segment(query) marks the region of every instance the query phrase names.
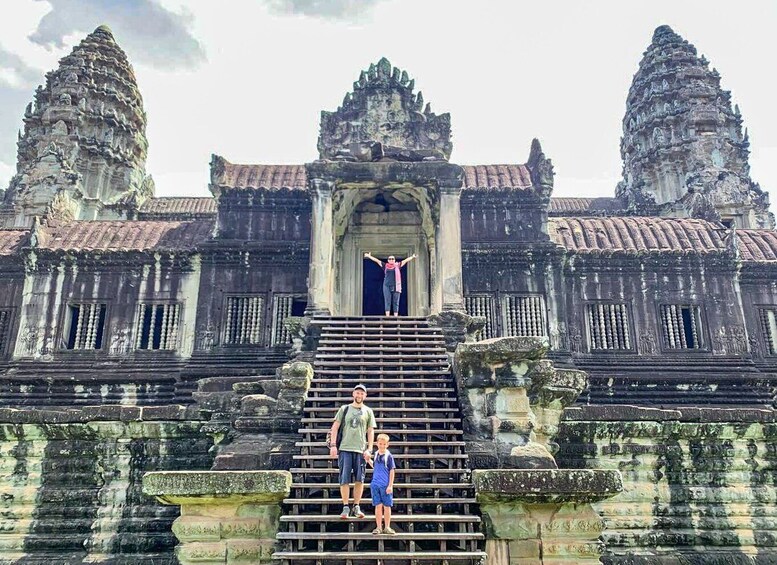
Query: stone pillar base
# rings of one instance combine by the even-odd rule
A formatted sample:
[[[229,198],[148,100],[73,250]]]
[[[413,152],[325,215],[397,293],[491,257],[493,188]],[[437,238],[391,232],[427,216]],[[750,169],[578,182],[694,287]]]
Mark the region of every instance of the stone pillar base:
[[[592,502],[609,498],[622,490],[622,480],[619,471],[575,470],[502,470],[477,470],[473,472],[476,494],[483,517],[486,534],[487,565],[562,565],[599,564],[604,547],[599,537],[604,529],[604,522],[593,507]]]
[[[208,565],[267,564],[272,563],[281,511],[280,502],[290,494],[291,476],[287,471],[197,471],[191,472],[158,472],[146,474],[143,479],[144,494],[155,496],[161,503],[181,506],[181,515],[174,523],[172,529],[179,541],[176,554],[181,565]]]

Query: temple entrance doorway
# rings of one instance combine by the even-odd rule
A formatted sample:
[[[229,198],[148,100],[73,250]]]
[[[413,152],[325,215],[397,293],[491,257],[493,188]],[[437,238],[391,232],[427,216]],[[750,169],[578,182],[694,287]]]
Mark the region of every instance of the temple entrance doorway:
[[[363,259],[363,281],[362,304],[362,315],[385,315],[383,291],[383,287],[384,273],[380,266],[373,262],[367,259]],[[401,316],[408,316],[408,298],[407,293],[408,289],[407,276],[407,272],[408,264],[401,271],[402,283],[403,291],[400,295],[399,312]],[[385,263],[387,257],[379,256],[378,258]],[[405,258],[400,255],[397,255],[398,262]]]
[[[387,257],[393,254],[400,260],[416,253],[417,258],[402,268],[403,291],[400,297],[400,315],[428,316],[431,309],[431,273],[435,268],[434,224],[431,211],[434,204],[423,188],[403,187],[393,188],[347,188],[336,190],[333,195],[334,275],[332,312],[337,316],[385,315],[383,296],[383,270],[373,262],[364,259],[364,253],[368,252],[385,263]]]

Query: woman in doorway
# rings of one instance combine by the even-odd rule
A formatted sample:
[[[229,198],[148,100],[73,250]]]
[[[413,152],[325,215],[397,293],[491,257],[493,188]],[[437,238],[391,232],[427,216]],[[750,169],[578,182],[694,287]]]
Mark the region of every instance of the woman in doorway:
[[[389,256],[385,264],[378,259],[372,256],[370,252],[365,252],[364,257],[371,260],[380,266],[384,270],[383,293],[384,297],[385,315],[390,316],[393,308],[395,317],[399,315],[399,307],[400,295],[402,291],[401,274],[399,269],[417,257],[416,253],[398,263],[394,256]]]

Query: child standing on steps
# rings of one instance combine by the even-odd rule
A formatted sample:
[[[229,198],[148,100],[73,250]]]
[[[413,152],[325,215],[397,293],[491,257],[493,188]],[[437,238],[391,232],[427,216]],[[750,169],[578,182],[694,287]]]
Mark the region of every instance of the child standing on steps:
[[[397,533],[390,526],[393,501],[393,489],[395,474],[395,462],[393,456],[388,450],[389,436],[385,434],[378,434],[377,439],[377,446],[378,450],[373,459],[367,461],[374,469],[370,485],[372,500],[375,510],[376,527],[372,534],[393,534]]]

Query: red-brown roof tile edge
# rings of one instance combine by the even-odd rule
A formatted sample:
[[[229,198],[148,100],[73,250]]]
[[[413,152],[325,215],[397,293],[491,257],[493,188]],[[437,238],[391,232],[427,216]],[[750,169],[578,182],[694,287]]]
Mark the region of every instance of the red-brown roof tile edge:
[[[212,184],[237,189],[279,189],[284,188],[302,190],[307,189],[307,171],[304,165],[238,164],[223,161],[223,170],[218,171],[212,179]],[[461,165],[464,173],[463,189],[527,189],[533,187],[529,168],[524,164],[489,164],[487,165]]]
[[[738,247],[742,261],[746,263],[768,263],[777,264],[777,230],[769,229],[736,229]]]
[[[188,214],[209,215],[217,213],[216,199],[212,197],[167,196],[169,197],[157,197],[146,200],[140,207],[138,212],[142,214],[153,215],[157,214],[161,215],[170,214]]]
[[[580,217],[549,217],[549,232],[551,240],[571,251],[582,254],[633,254],[640,253],[661,254],[694,255],[727,252],[730,232],[714,223],[696,219],[661,218],[657,217],[604,217],[600,218]]]
[[[193,250],[196,245],[205,241],[210,237],[213,227],[213,220],[172,221],[154,220],[101,220],[96,221],[78,221],[47,226],[43,229],[39,243],[39,249],[54,251],[92,252],[179,251]]]
[[[289,165],[255,164],[236,164],[225,161],[223,170],[216,179],[212,178],[212,183],[221,186],[239,189],[280,189],[303,190],[307,188],[307,171],[304,165],[297,164]]]
[[[461,165],[464,173],[463,180],[463,189],[531,189],[533,185],[529,168],[524,164],[487,164],[485,165]]]
[[[6,229],[0,229],[0,256],[9,256],[14,255],[23,247],[28,244],[30,230],[25,228],[8,228]]]

